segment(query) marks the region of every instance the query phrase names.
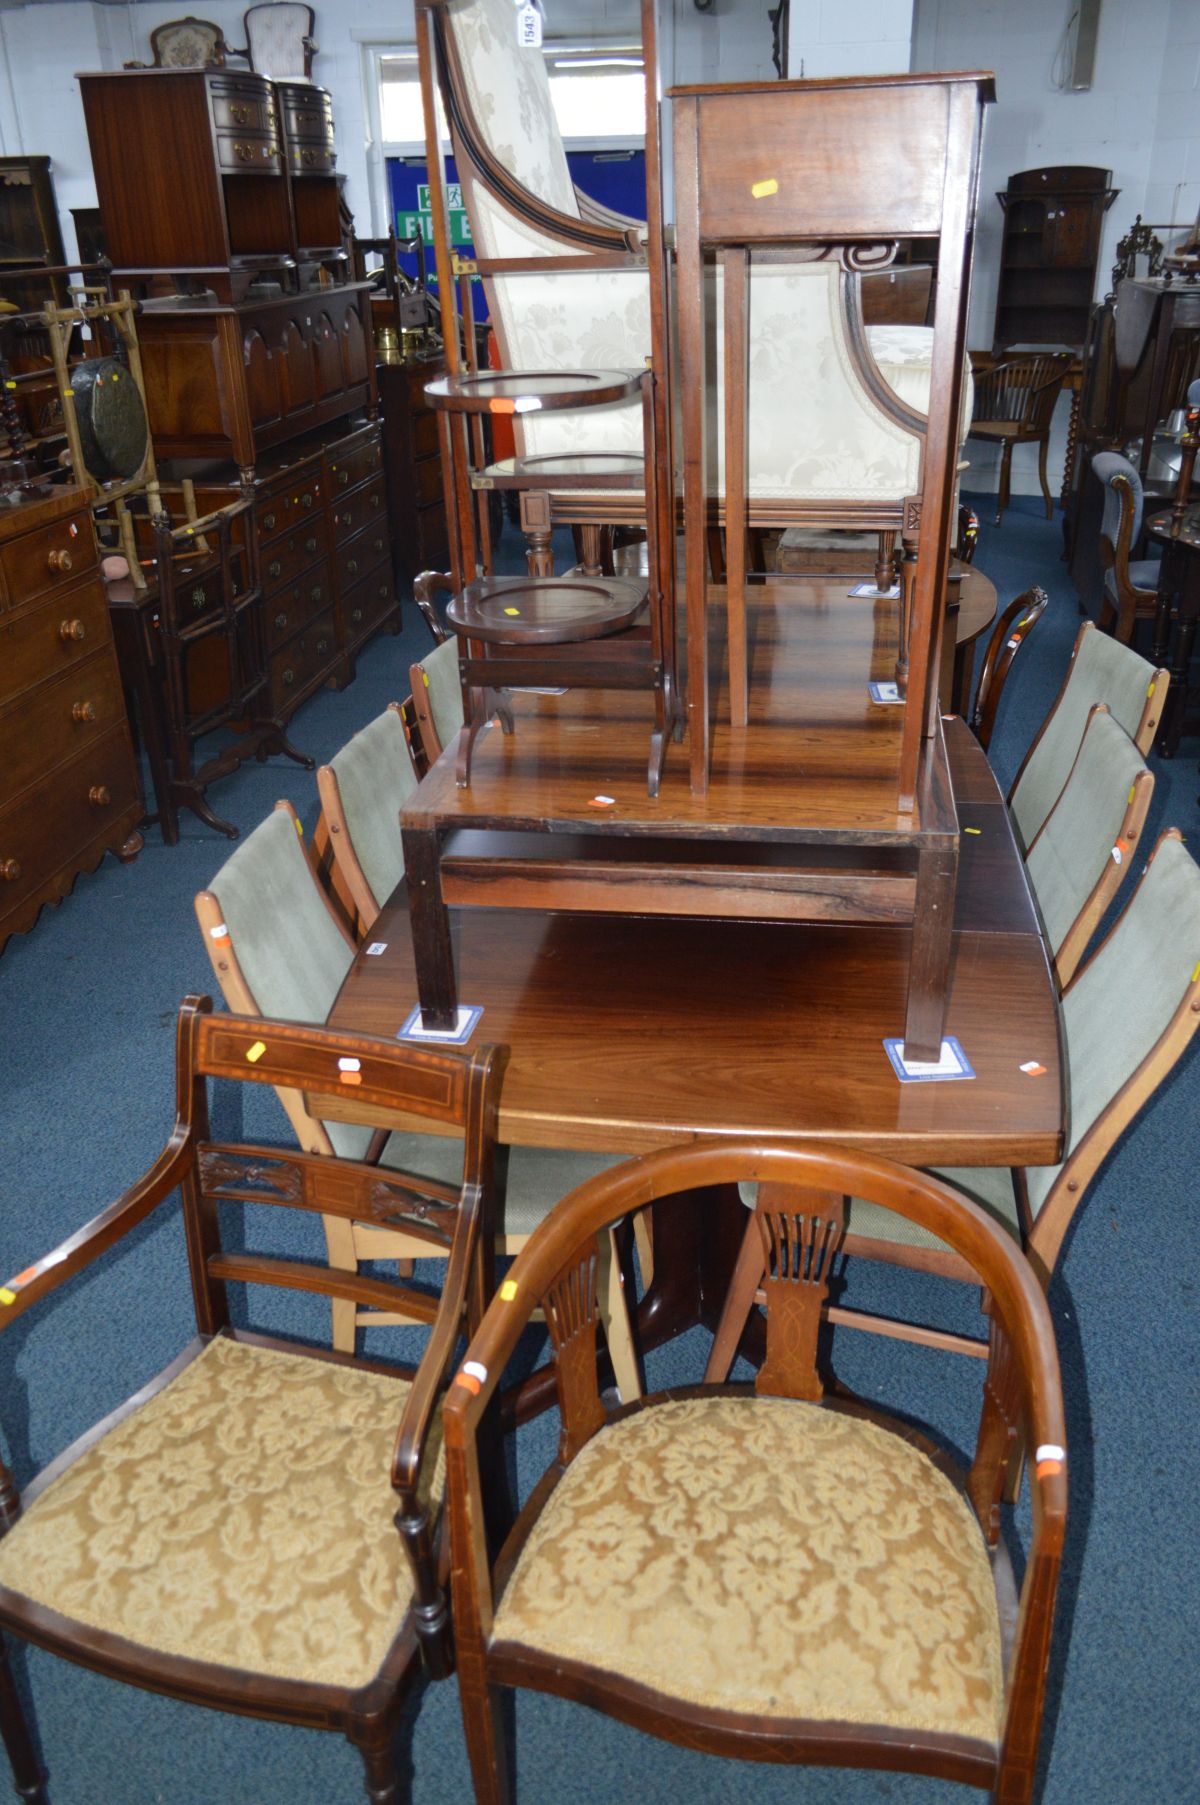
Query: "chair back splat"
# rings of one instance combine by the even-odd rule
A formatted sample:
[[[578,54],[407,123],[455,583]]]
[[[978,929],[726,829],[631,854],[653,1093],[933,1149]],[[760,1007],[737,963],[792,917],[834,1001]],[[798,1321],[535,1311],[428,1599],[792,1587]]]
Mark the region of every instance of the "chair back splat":
[[[578,1700],[657,1736],[714,1754],[770,1761],[897,1768],[989,1787],[1005,1805],[1027,1805],[1032,1793],[1067,1497],[1061,1384],[1050,1316],[1035,1274],[1000,1227],[942,1183],[879,1158],[809,1143],[784,1150],[749,1142],[664,1150],[614,1169],[575,1190],[532,1238],[488,1312],[447,1395],[445,1409],[458,1673],[476,1800],[501,1805],[510,1799],[500,1689],[521,1686]],[[740,1181],[757,1184],[757,1224],[766,1261],[767,1358],[756,1387],[703,1384],[655,1394],[609,1414],[595,1392],[596,1245],[617,1219],[661,1196]],[[992,1333],[975,1450],[967,1469],[958,1471],[925,1432],[824,1385],[816,1363],[816,1322],[842,1232],[843,1197],[854,1192],[945,1239],[989,1295]],[[486,1546],[477,1441],[481,1421],[523,1330],[540,1304],[551,1326],[564,1428],[557,1455],[494,1563]],[[1033,1529],[1018,1610],[1000,1523],[1004,1478],[1018,1437],[1036,1449]]]
[[[262,1018],[214,1015],[208,998],[187,998],[178,1017],[176,1119],[159,1159],[114,1203],[7,1285],[1,1331],[89,1267],[180,1191],[197,1334],[153,1381],[67,1450],[20,1495],[0,1464],[0,1628],[111,1677],[213,1708],[344,1732],[363,1755],[368,1795],[379,1805],[400,1805],[393,1744],[405,1695],[423,1664],[437,1678],[451,1673],[439,1410],[458,1338],[479,1325],[490,1286],[497,1161],[495,1135],[503,1049],[482,1047],[469,1057]],[[263,1085],[320,1099],[353,1088],[365,1107],[397,1120],[424,1119],[438,1135],[457,1134],[462,1163],[453,1181],[212,1135],[208,1091],[213,1080]],[[385,1365],[232,1326],[230,1285],[268,1287],[398,1311],[429,1329],[419,1366]],[[447,1266],[441,1297],[403,1283],[311,1263],[296,1213],[397,1225]],[[32,1805],[48,1805],[43,1775],[7,1663],[0,1658],[0,1717],[18,1791]],[[225,1218],[254,1206],[254,1252],[224,1239]]]

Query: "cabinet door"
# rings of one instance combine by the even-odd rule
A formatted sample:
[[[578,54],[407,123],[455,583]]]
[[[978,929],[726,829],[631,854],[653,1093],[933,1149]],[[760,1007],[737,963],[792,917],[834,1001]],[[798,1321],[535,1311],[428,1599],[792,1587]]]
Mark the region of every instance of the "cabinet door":
[[[1077,201],[1054,198],[1047,206],[1047,228],[1044,240],[1045,263],[1057,267],[1084,267],[1093,261],[1095,254],[1095,224],[1098,218],[1094,205],[1089,201]]]

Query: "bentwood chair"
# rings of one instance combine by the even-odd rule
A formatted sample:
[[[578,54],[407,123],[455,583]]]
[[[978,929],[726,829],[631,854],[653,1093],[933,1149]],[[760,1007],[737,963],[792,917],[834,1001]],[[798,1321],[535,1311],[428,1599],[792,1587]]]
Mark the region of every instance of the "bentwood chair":
[[[197,1332],[160,1375],[61,1455],[20,1494],[0,1466],[0,1624],[6,1632],[118,1680],[221,1710],[343,1732],[360,1751],[374,1805],[398,1805],[402,1792],[391,1749],[404,1697],[424,1661],[437,1678],[451,1671],[441,1507],[444,1467],[438,1406],[458,1338],[481,1317],[490,1252],[480,1231],[492,1212],[500,1051],[485,1046],[469,1057],[270,1021],[213,1016],[208,998],[188,998],[178,1016],[176,1123],[154,1165],[114,1203],[4,1287],[3,1330],[94,1264],[180,1191]],[[423,1118],[456,1137],[454,1179],[379,1172],[361,1163],[214,1139],[208,1107],[209,1079],[329,1093],[352,1081],[365,1104]],[[232,1326],[230,1283],[398,1305],[431,1329],[417,1370],[356,1361]],[[384,1280],[335,1273],[297,1257],[282,1212],[377,1213],[449,1260],[440,1300]],[[7,1661],[0,1647],[0,1722],[19,1794],[30,1805],[48,1805],[48,1793]],[[231,1206],[250,1203],[271,1221],[272,1254],[235,1251],[222,1236]],[[139,1795],[131,1750],[128,1799]]]
[[[1033,586],[1009,604],[996,623],[989,640],[975,693],[969,724],[978,741],[985,750],[989,747],[1000,701],[1011,669],[1018,652],[1040,619],[1048,604],[1048,596],[1040,586]]]
[[[1114,720],[1124,728],[1142,755],[1148,754],[1162,716],[1170,675],[1095,628],[1094,624],[1086,621],[1080,628],[1065,677],[1055,702],[1024,758],[1009,793],[1008,803],[1018,843],[1027,852],[1069,777],[1093,704],[1105,702]]]
[[[1061,990],[1069,983],[1086,948],[1133,861],[1154,790],[1154,777],[1123,727],[1113,720],[1105,704],[1097,704],[1090,712],[1081,744],[1066,784],[1026,854],[1026,868],[1042,918],[1044,933]]]
[[[1046,519],[1053,518],[1053,501],[1046,476],[1051,419],[1073,358],[1071,353],[1006,354],[1000,363],[974,372],[975,388],[974,405],[968,437],[987,441],[1001,446],[1001,465],[995,525],[999,526],[1009,501],[1012,452],[1016,444],[1035,443],[1039,445],[1039,479],[1046,506]]]
[[[1176,829],[1163,833],[1137,886],[1114,928],[1064,990],[1062,1008],[1069,1076],[1070,1142],[1061,1164],[1013,1171],[1006,1167],[939,1168],[935,1174],[980,1205],[1024,1253],[1043,1285],[1048,1285],[1072,1221],[1099,1166],[1187,1049],[1200,1023],[1200,870],[1186,851]],[[863,1195],[851,1199],[841,1251],[974,1284],[975,1274],[949,1241],[912,1222],[897,1221]],[[722,1380],[727,1375],[752,1304],[761,1300],[762,1256],[751,1222],[744,1238],[730,1287],[730,1303],[712,1348],[705,1378]],[[975,1355],[986,1355],[987,1344],[973,1338],[833,1304],[826,1312],[830,1321]]]
[[[1064,1414],[1052,1322],[1035,1276],[1005,1233],[978,1207],[936,1180],[874,1156],[802,1142],[788,1151],[745,1142],[662,1150],[603,1175],[569,1196],[532,1239],[473,1339],[445,1400],[457,1670],[476,1800],[499,1805],[510,1799],[501,1689],[521,1686],[582,1702],[658,1737],[713,1754],[760,1760],[915,1771],[990,1788],[993,1801],[1026,1805],[1032,1794],[1067,1499]],[[682,1387],[607,1413],[594,1382],[597,1238],[624,1213],[670,1191],[750,1179],[759,1182],[751,1228],[766,1263],[766,1358],[753,1385]],[[816,1361],[818,1327],[848,1192],[866,1195],[880,1214],[946,1243],[990,1296],[991,1344],[974,1457],[964,1472],[921,1430],[825,1386]],[[541,1304],[551,1331],[562,1426],[557,1453],[496,1559],[489,1557],[477,1449],[480,1421],[535,1305]],[[1033,1531],[1018,1601],[1001,1532],[1001,1497],[1011,1451],[1019,1436],[1036,1448]],[[556,1797],[575,1797],[564,1767]],[[938,1391],[926,1393],[936,1423]]]
[[[1134,559],[1130,556],[1141,535],[1144,506],[1143,484],[1134,464],[1116,452],[1106,451],[1092,457],[1091,471],[1105,488],[1100,544],[1104,583],[1099,622],[1102,631],[1114,633],[1119,643],[1130,644],[1137,620],[1154,620],[1158,609],[1159,559]]]
[[[284,802],[237,848],[196,902],[196,913],[219,987],[230,1012],[321,1024],[326,1019],[355,955],[353,943],[318,881],[306,854],[291,803]],[[498,1180],[494,1223],[499,1253],[514,1254],[561,1196],[574,1185],[614,1162],[615,1157],[545,1148],[506,1149]],[[277,1093],[303,1151],[375,1163],[382,1169],[416,1167],[443,1177],[456,1154],[452,1142],[423,1135],[372,1133],[369,1127],[313,1116],[299,1091],[282,1086]],[[352,1274],[363,1261],[427,1257],[428,1249],[393,1227],[332,1212],[323,1219],[329,1264]],[[609,1350],[623,1396],[638,1395],[640,1384],[614,1250],[606,1244],[606,1319],[609,1325]],[[332,1347],[353,1353],[357,1327],[395,1326],[408,1319],[345,1295],[332,1295]]]
[[[355,910],[359,941],[366,935],[382,907],[405,874],[398,814],[417,786],[400,705],[394,703],[350,739],[329,764],[318,768],[317,777],[324,825],[334,866]]]

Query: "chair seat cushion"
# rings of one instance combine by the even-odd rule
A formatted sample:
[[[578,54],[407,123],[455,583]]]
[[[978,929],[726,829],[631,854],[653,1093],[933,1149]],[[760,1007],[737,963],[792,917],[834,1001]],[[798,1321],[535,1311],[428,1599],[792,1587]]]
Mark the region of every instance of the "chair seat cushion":
[[[117,1424],[35,1499],[0,1544],[0,1585],[75,1621],[169,1656],[188,1657],[274,1677],[358,1688],[374,1679],[403,1622],[411,1591],[411,1573],[393,1519],[398,1502],[389,1478],[396,1433],[409,1389],[406,1380],[218,1337],[145,1404]],[[439,1419],[427,1447],[425,1473],[440,1495],[444,1470]]]
[[[717,1395],[665,1400],[603,1427],[568,1467],[529,1536],[500,1602],[493,1638],[631,1679],[666,1697],[704,1707],[772,1717],[882,1725],[998,1741],[1003,1707],[1001,1644],[991,1567],[979,1527],[965,1499],[914,1445],[874,1423],[792,1399]]]
[[[1160,561],[1155,559],[1129,561],[1128,567],[1129,580],[1132,586],[1147,593],[1147,599],[1157,601],[1157,588],[1161,573]],[[1115,570],[1110,568],[1104,572],[1104,593],[1116,606],[1118,601]]]

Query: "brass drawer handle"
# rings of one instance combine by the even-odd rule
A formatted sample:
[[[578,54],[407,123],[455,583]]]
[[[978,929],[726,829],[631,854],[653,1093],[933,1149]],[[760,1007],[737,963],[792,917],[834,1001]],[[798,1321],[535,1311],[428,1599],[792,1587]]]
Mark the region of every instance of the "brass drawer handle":
[[[351,614],[352,621],[357,624],[363,619],[363,610],[360,608],[355,608]]]
[[[382,536],[378,536],[372,542],[373,548],[376,553],[381,553],[384,547],[384,540]]]
[[[254,154],[254,147],[247,143],[235,142],[233,149],[235,158],[243,164],[252,161]]]
[[[295,673],[290,667],[282,673],[281,681],[285,687],[289,687],[293,685],[295,680]]]
[[[347,561],[347,572],[352,576],[357,575],[359,568],[357,559],[352,559]]]
[[[277,630],[282,631],[288,625],[288,615],[281,611],[275,617],[274,624]]]
[[[268,566],[268,574],[272,579],[277,578],[281,575],[282,569],[282,564],[280,560],[274,558]]]
[[[111,795],[108,787],[102,783],[91,787],[88,793],[88,799],[91,804],[98,807],[107,807],[111,801]]]
[[[230,108],[230,115],[233,123],[239,125],[245,125],[249,123],[251,116],[250,108],[246,105],[241,103],[233,103]]]
[[[317,550],[318,544],[318,538],[314,535],[306,539],[304,543],[306,551],[311,554]]]
[[[318,657],[323,657],[327,652],[329,648],[329,642],[326,638],[322,638],[317,642],[316,651]]]
[[[82,641],[86,636],[86,629],[82,620],[76,618],[62,621],[59,627],[58,634],[61,641],[67,643]]]
[[[339,523],[344,527],[348,528],[352,524],[353,516],[349,510],[338,516]]]
[[[66,549],[56,549],[49,552],[47,560],[48,567],[52,572],[69,573],[73,567],[70,551]]]
[[[10,858],[0,863],[0,879],[6,882],[17,882],[22,875],[22,868],[18,860]]]
[[[276,523],[276,516],[273,512],[269,512],[263,515],[263,525],[265,530],[269,531],[273,529]]]
[[[321,601],[323,592],[321,584],[317,584],[312,587],[310,591],[310,598],[315,604]]]
[[[350,479],[350,471],[343,469],[339,474],[339,482],[341,486],[346,486]]]
[[[371,496],[371,504],[372,508],[378,510],[381,505],[381,497],[377,492]]]
[[[309,510],[313,505],[313,495],[309,492],[303,492],[300,498],[300,504],[303,510]]]
[[[381,598],[386,599],[389,594],[389,586],[387,582],[379,584],[378,593]]]
[[[74,723],[83,724],[93,722],[96,718],[96,711],[92,702],[86,700],[74,703],[71,710],[71,716]]]

